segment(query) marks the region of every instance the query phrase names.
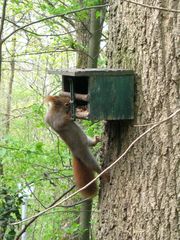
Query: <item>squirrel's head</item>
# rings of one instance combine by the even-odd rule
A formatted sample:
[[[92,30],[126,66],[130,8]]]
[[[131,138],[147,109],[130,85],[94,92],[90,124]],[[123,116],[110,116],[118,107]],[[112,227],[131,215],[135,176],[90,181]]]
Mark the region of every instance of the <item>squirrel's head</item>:
[[[61,96],[46,96],[44,100],[44,102],[48,104],[50,108],[58,108],[65,111],[67,113],[69,113],[70,109],[70,99],[69,97]]]

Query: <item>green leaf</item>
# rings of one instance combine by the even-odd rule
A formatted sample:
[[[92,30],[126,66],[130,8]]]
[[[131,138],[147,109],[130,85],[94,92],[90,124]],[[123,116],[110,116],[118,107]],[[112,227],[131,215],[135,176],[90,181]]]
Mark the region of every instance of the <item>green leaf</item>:
[[[44,142],[39,142],[37,143],[36,144],[35,148],[37,151],[41,151],[42,153],[43,149],[42,148],[44,144],[42,143]]]
[[[96,11],[96,18],[99,18],[100,17],[102,13],[100,11]]]
[[[6,154],[7,150],[5,148],[1,148],[3,149],[0,149],[0,158],[3,158]]]

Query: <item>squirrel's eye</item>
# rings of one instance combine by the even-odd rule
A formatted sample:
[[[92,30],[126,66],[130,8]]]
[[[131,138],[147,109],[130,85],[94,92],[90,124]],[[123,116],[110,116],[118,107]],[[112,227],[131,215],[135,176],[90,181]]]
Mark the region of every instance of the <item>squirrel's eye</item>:
[[[66,111],[67,114],[70,110],[70,103],[66,103],[64,104]]]

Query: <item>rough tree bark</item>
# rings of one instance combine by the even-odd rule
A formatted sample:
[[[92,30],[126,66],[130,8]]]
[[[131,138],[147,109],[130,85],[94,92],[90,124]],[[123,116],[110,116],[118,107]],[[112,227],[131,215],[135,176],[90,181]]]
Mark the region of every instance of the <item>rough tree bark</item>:
[[[89,28],[90,26],[89,19],[87,16],[87,19],[83,19],[83,21],[78,20],[76,23],[77,28],[76,33],[76,39],[77,41],[81,46],[83,50],[84,51],[79,51],[77,55],[77,62],[76,67],[79,68],[85,68],[87,67],[88,59],[88,54],[85,54],[88,52],[86,52],[88,48],[88,44],[90,36],[90,32]],[[81,7],[84,7],[84,0],[80,0],[78,1]],[[88,12],[87,15],[88,17]]]
[[[89,55],[87,64],[88,68],[97,68],[99,54],[100,48],[100,43],[102,35],[102,31],[105,15],[106,9],[102,9],[101,12],[101,17],[97,17],[97,10],[95,9],[91,9],[90,14],[90,36],[88,50],[88,55]],[[105,4],[103,0],[101,4]]]
[[[77,65],[76,63],[77,68],[86,68],[87,66],[88,59],[88,55],[84,53],[86,52],[88,47],[89,33],[89,23],[85,21],[83,22],[77,22],[77,26],[78,30],[77,29],[77,34],[76,39],[77,37],[77,42],[80,43],[84,50],[83,52],[79,51],[77,57]]]
[[[147,8],[123,1],[114,1],[110,0],[109,42],[108,49],[109,67],[118,68],[132,69],[136,72],[135,109],[135,120],[130,122],[114,121],[106,123],[106,131],[104,153],[105,165],[107,165],[118,157],[136,137],[146,130],[149,126],[141,127],[135,127],[134,124],[151,123],[157,122],[165,118],[176,110],[179,106],[179,55],[180,51],[179,40],[180,14],[162,11]],[[175,240],[179,239],[178,218],[178,199],[179,187],[178,182],[180,176],[179,167],[179,114],[176,117],[160,126],[147,135],[137,144],[131,150],[110,172],[111,177],[111,181],[109,185],[102,186],[100,196],[100,205],[99,226],[97,231],[98,239],[109,240]],[[167,8],[180,9],[180,1],[166,0],[167,1],[149,0],[147,4]]]

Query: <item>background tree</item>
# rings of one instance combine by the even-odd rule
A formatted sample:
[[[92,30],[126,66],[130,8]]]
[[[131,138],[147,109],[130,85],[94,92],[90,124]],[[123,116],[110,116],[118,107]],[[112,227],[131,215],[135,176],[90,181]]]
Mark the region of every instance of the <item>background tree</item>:
[[[99,55],[101,39],[102,39],[102,32],[105,16],[106,10],[107,9],[103,8],[101,10],[93,9],[91,9],[86,22],[86,27],[84,30],[83,36],[88,36],[90,37],[83,38],[84,42],[84,44],[88,47],[86,47],[88,55],[86,59],[82,54],[78,54],[77,68],[97,68]],[[91,234],[92,206],[92,199],[90,199],[83,203],[82,204],[80,211],[80,226],[82,227],[82,231],[79,238],[81,240],[86,240],[91,239]],[[103,3],[104,5],[104,1],[101,1],[101,5]],[[82,35],[82,31],[80,35],[81,37]]]
[[[135,1],[110,1],[109,37],[108,50],[108,64],[110,68],[118,68],[133,69],[136,75],[135,102],[135,117],[133,121],[111,121],[106,124],[106,131],[104,151],[104,157],[107,165],[115,160],[129,145],[132,141],[149,127],[149,125],[142,125],[148,123],[152,124],[165,118],[178,109],[179,105],[179,89],[180,63],[178,59],[179,55],[179,29],[180,13],[159,10],[162,8],[180,9],[180,1],[169,0],[165,2],[153,1],[148,1],[150,7],[146,7],[142,4],[134,4]],[[111,169],[111,185],[102,187],[100,201],[99,205],[100,209],[98,235],[98,239],[108,240],[109,239],[131,239],[135,240],[142,239],[153,240],[157,239],[164,240],[169,239],[174,240],[179,238],[178,220],[179,168],[179,115],[161,125],[150,133],[143,137],[115,167]]]

